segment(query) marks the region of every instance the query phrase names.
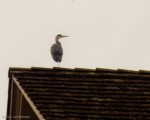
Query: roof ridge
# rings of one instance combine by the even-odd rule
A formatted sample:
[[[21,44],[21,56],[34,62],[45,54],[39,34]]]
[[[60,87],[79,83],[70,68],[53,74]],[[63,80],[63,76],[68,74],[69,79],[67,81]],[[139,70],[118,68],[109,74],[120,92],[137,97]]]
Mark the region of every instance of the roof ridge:
[[[116,69],[112,69],[102,68],[96,68],[96,71],[99,72],[110,72],[113,73],[118,71]]]
[[[79,67],[75,68],[71,68],[57,67],[50,68],[42,67],[33,67],[29,68],[15,67],[10,67],[9,70],[9,75],[14,71],[31,71],[29,70],[34,71],[53,71],[51,70],[57,71],[61,71],[76,72],[100,72],[105,73],[103,72],[110,73],[122,73],[137,74],[150,74],[150,70],[134,70],[126,69],[122,69],[118,68],[120,69],[115,69],[101,68],[97,68],[93,69],[89,68],[77,68]]]
[[[139,71],[134,70],[122,69],[117,69],[118,72],[125,73],[139,73]]]

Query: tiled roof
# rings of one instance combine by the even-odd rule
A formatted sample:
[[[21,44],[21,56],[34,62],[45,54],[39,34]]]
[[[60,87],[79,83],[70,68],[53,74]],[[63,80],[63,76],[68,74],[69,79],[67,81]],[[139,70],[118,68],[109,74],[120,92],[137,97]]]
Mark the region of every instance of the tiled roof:
[[[140,119],[138,120],[150,119],[150,71],[146,71],[142,70],[136,71],[120,69],[116,70],[98,68],[96,69],[87,69],[77,68],[73,69],[63,68],[43,68],[34,67],[30,68],[10,68],[9,73],[9,77],[14,76],[20,84],[31,100],[46,120],[51,119],[55,120],[60,119],[68,120],[73,119],[71,120],[80,119],[116,119],[120,120],[127,119]]]

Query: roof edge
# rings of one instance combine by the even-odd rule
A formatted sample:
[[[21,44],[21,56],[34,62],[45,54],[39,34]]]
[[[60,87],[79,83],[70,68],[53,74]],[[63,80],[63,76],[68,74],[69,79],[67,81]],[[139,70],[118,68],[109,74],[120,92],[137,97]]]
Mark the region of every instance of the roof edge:
[[[32,101],[31,100],[26,93],[19,84],[19,81],[18,83],[17,78],[13,77],[13,79],[15,83],[18,87],[20,90],[22,94],[25,98],[35,113],[39,119],[40,120],[45,120],[41,113],[40,114],[40,110],[39,112],[36,107]]]
[[[9,68],[8,77],[10,77],[13,73],[14,71],[18,72],[29,71],[33,71],[31,70],[36,71],[46,71],[44,72],[49,71],[53,71],[51,70],[57,71],[61,71],[76,72],[96,72],[101,73],[99,72],[105,73],[103,72],[110,73],[122,73],[137,74],[150,74],[150,71],[148,70],[139,70],[135,71],[137,70],[120,69],[115,69],[99,68],[92,69],[86,68],[72,68],[56,67],[51,68],[41,67],[33,67],[29,68],[15,67],[11,67]]]

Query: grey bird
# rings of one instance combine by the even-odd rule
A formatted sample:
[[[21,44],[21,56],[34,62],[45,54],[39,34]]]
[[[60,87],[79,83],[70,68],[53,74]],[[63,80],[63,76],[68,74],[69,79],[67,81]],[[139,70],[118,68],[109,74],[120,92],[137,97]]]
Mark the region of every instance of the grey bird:
[[[63,49],[60,42],[59,43],[59,39],[65,37],[69,37],[65,35],[58,34],[55,38],[56,43],[54,43],[51,47],[51,54],[54,61],[58,63],[58,68],[59,66],[59,64],[62,60],[63,53]]]

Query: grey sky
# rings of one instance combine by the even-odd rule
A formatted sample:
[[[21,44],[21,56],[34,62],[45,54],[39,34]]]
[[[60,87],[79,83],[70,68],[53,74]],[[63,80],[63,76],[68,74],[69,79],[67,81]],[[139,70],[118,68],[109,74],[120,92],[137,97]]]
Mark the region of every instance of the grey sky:
[[[74,0],[72,3],[72,0],[4,0],[0,2],[0,53],[1,57],[0,64],[0,92],[1,90],[0,99],[0,116],[5,116],[6,113],[8,81],[7,77],[8,71],[8,67],[29,67],[33,66],[44,67],[52,67],[57,65],[52,59],[50,55],[50,47],[54,42],[55,35],[60,33],[63,34],[71,36],[61,40],[64,51],[63,62],[59,65],[62,67],[72,67],[70,68],[79,67],[92,68],[101,67],[118,69],[116,68],[135,69],[135,70],[142,69],[146,69],[150,70],[150,33],[150,1],[148,0]]]

